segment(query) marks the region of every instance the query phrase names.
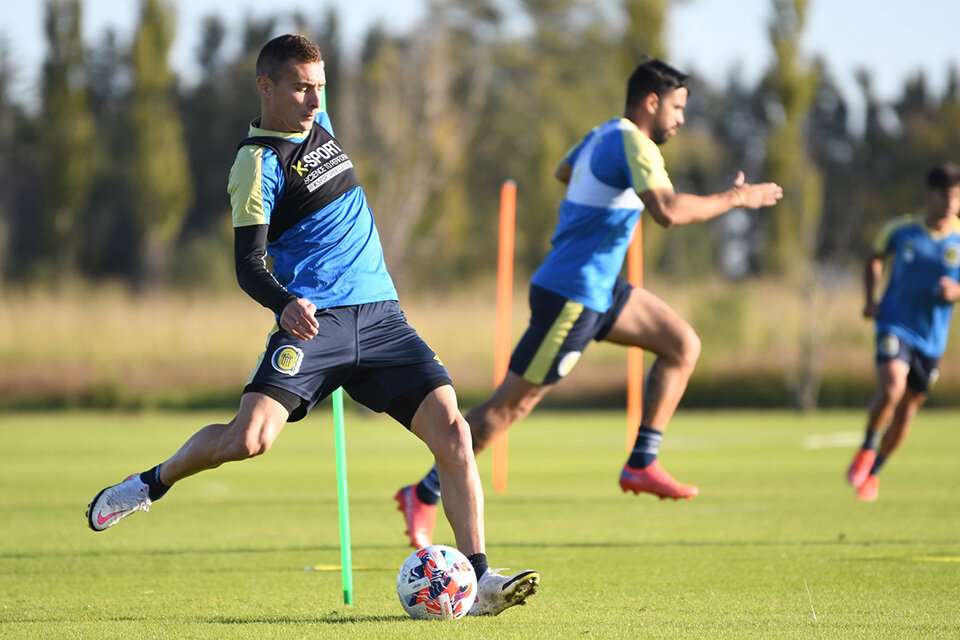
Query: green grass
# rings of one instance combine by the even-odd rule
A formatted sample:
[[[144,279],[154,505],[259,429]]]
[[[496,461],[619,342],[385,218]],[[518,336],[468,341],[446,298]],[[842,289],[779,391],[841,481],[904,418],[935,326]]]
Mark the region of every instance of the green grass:
[[[801,416],[790,413],[681,413],[668,430],[661,458],[678,479],[699,484],[703,495],[690,502],[675,503],[621,494],[615,482],[625,451],[623,413],[538,412],[510,433],[510,489],[502,496],[489,489],[489,456],[480,458],[487,494],[488,553],[493,567],[537,568],[542,576],[541,591],[528,604],[492,619],[467,619],[447,624],[406,619],[395,595],[396,570],[408,553],[391,494],[428,467],[428,452],[415,438],[387,419],[347,412],[347,431],[356,597],[353,607],[342,605],[339,560],[332,422],[327,409],[288,427],[269,454],[186,479],[148,514],[138,514],[100,535],[86,530],[83,508],[98,489],[164,458],[201,424],[228,417],[215,414],[30,413],[0,415],[0,638],[424,638],[796,638],[955,638],[960,636],[960,486],[956,412],[921,411],[910,441],[884,472],[879,501],[859,504],[842,480],[853,445],[805,448],[811,436],[846,433],[855,441],[864,415],[853,412]],[[453,536],[442,521],[436,541],[450,544]]]

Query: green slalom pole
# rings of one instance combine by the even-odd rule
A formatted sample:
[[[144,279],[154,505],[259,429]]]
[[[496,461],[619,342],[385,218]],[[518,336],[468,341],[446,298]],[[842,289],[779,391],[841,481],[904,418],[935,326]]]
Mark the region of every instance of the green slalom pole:
[[[343,392],[341,388],[337,388],[332,395],[335,435],[336,464],[337,480],[341,559],[341,567],[344,604],[353,605],[353,585],[348,496],[344,428],[343,403]]]
[[[344,605],[353,605],[353,583],[347,478],[344,427],[343,404],[343,393],[342,388],[337,388],[332,395],[335,437],[335,448],[337,483],[341,557],[341,567]],[[326,91],[324,86],[321,90],[321,98],[320,111],[327,111]]]

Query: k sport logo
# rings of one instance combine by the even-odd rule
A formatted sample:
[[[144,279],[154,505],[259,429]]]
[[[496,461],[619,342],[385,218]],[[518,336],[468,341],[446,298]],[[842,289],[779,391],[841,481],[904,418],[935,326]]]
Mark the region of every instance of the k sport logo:
[[[305,154],[302,159],[296,163],[293,167],[301,177],[310,170],[317,167],[324,161],[328,160],[336,155],[343,153],[343,149],[339,146],[335,140],[330,140]]]

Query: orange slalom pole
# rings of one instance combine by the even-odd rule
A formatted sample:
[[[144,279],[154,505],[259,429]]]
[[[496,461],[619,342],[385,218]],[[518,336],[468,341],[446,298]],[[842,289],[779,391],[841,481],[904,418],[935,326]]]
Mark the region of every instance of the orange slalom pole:
[[[642,410],[643,362],[643,351],[637,347],[628,347],[627,407],[626,444],[627,453],[631,450],[635,442],[641,418]],[[642,223],[638,221],[635,231],[634,237],[628,250],[628,280],[635,286],[643,286],[642,241]]]
[[[509,179],[502,185],[500,203],[496,313],[494,356],[494,387],[499,386],[507,372],[509,362],[511,343],[511,324],[516,198],[516,183]],[[492,472],[494,489],[499,493],[506,492],[508,473],[508,435],[505,431],[493,441],[492,448]]]

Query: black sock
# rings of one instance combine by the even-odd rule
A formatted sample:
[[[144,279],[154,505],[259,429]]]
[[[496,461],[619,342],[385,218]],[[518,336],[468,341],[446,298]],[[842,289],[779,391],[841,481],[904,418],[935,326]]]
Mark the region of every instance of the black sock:
[[[418,499],[422,502],[429,505],[437,505],[441,497],[439,480],[435,464],[428,473],[415,487],[415,491]]]
[[[877,475],[885,462],[886,458],[882,454],[878,453],[872,466],[870,471],[870,475]]]
[[[627,463],[628,466],[635,469],[641,469],[646,467],[657,459],[659,448],[664,432],[641,425],[638,431],[636,442]]]
[[[153,503],[163,497],[170,487],[162,482],[159,477],[160,469],[160,464],[140,474],[140,480],[148,486],[148,496]]]
[[[864,441],[861,448],[867,450],[877,451],[881,434],[880,430],[874,430],[867,428],[866,431]]]
[[[485,553],[476,553],[466,557],[471,563],[475,571],[478,581],[488,568],[487,558]]]

